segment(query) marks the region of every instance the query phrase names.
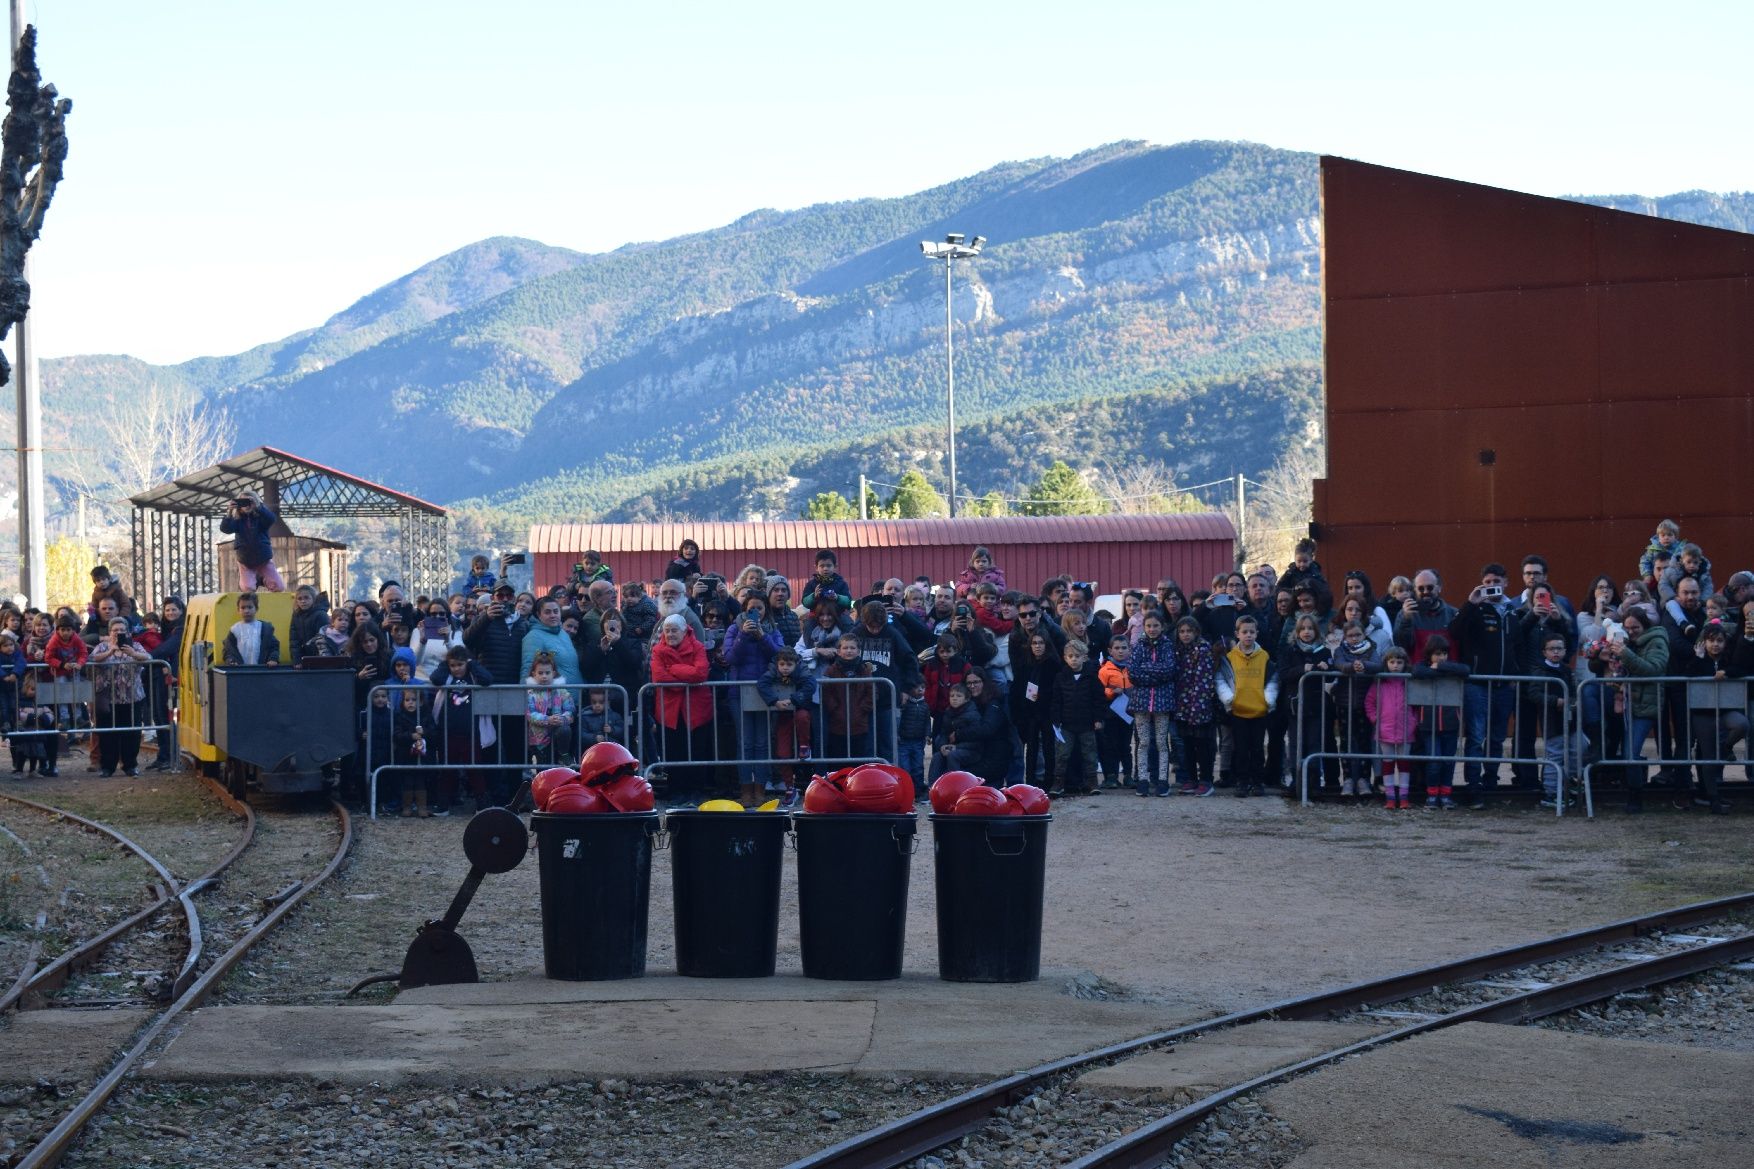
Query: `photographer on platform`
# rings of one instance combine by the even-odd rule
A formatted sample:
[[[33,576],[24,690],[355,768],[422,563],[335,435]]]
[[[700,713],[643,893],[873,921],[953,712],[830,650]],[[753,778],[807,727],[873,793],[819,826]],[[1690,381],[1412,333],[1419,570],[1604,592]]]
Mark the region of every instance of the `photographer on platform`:
[[[220,522],[220,531],[234,536],[234,546],[239,568],[239,592],[265,591],[274,592],[284,591],[285,585],[280,573],[274,564],[270,530],[278,521],[278,517],[264,505],[256,492],[241,491],[228,505],[226,515]]]

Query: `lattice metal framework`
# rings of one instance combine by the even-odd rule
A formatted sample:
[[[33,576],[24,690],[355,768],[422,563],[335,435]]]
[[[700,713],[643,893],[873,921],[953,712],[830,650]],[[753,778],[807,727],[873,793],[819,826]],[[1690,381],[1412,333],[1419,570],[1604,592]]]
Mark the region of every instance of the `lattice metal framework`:
[[[173,591],[186,595],[217,591],[219,584],[215,543],[218,520],[224,517],[228,503],[242,490],[255,490],[281,519],[357,519],[383,517],[396,520],[399,525],[401,578],[411,593],[440,593],[448,586],[451,566],[448,514],[443,507],[273,448],[260,447],[131,497],[135,510],[132,527],[137,596],[156,599]]]

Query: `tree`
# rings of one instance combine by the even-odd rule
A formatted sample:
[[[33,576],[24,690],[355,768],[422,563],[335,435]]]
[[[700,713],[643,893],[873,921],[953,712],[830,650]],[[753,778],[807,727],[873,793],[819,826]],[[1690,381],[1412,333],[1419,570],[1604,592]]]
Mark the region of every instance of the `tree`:
[[[891,512],[882,501],[877,491],[867,483],[864,489],[865,509],[865,515],[870,519],[891,518]]]
[[[969,516],[997,517],[1009,515],[1009,506],[1005,498],[998,489],[991,489],[981,497],[968,499],[962,506],[962,515]]]
[[[68,604],[81,612],[90,599],[90,570],[98,563],[95,551],[87,544],[70,535],[64,535],[49,544],[45,551],[45,580],[49,608]]]
[[[1248,499],[1247,545],[1241,552],[1243,564],[1289,563],[1296,540],[1306,536],[1313,514],[1313,480],[1323,473],[1325,458],[1321,445],[1310,443],[1291,447],[1271,469]]]
[[[1081,475],[1062,460],[1056,460],[1027,493],[1028,502],[1022,505],[1023,514],[1035,516],[1058,515],[1091,515],[1104,514],[1109,511],[1109,503],[1092,488]]]
[[[835,490],[813,496],[807,503],[802,518],[813,520],[843,520],[856,518],[857,513],[852,503]]]
[[[108,476],[123,496],[140,492],[211,465],[231,454],[237,430],[229,415],[207,404],[193,394],[177,395],[156,381],[143,394],[109,398],[91,415],[102,436]]]
[[[891,516],[907,519],[946,516],[949,511],[944,497],[937,492],[919,470],[909,470],[903,474],[886,510]]]
[[[1119,465],[1105,464],[1096,477],[1096,490],[1112,501],[1112,510],[1124,514],[1187,514],[1212,510],[1204,502],[1177,489],[1174,470],[1160,461],[1138,461]]]

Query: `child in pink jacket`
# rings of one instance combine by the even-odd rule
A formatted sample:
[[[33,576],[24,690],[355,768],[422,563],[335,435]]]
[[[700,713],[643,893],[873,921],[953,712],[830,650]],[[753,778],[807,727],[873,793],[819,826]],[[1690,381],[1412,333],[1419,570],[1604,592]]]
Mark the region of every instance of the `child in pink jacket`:
[[[1393,645],[1383,658],[1383,671],[1365,699],[1366,716],[1375,727],[1380,750],[1388,757],[1382,763],[1385,805],[1387,809],[1410,809],[1410,762],[1392,757],[1400,750],[1411,753],[1418,722],[1407,700],[1406,683],[1409,670],[1409,659],[1406,649]],[[1428,793],[1427,807],[1438,807],[1438,793]],[[1446,787],[1441,794],[1449,794]]]

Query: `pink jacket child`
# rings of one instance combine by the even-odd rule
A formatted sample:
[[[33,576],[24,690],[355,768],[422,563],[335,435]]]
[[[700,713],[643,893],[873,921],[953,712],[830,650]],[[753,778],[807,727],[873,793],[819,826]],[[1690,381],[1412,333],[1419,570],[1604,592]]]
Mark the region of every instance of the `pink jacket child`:
[[[1376,726],[1378,740],[1386,747],[1409,747],[1415,740],[1418,721],[1408,702],[1406,692],[1407,674],[1383,674],[1366,695],[1366,717]]]

